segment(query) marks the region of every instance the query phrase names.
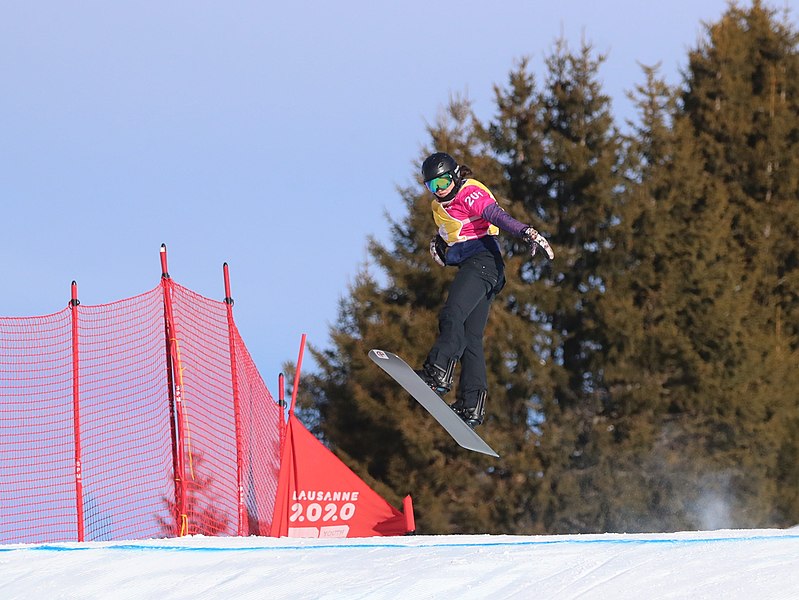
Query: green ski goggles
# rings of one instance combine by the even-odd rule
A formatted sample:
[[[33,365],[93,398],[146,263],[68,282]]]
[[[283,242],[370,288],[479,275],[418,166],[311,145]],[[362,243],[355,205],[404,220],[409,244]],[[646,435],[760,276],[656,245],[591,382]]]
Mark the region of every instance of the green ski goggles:
[[[447,188],[452,184],[454,179],[452,173],[447,172],[435,178],[425,182],[425,184],[430,191],[435,194],[438,191],[443,190]]]

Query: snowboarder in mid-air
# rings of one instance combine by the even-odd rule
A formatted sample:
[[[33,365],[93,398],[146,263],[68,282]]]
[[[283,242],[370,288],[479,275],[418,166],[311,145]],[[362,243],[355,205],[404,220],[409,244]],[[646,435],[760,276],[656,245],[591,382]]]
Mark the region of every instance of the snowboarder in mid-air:
[[[441,266],[457,266],[458,271],[450,287],[446,302],[439,314],[439,334],[421,369],[415,372],[442,398],[452,389],[456,361],[462,362],[456,401],[449,407],[472,428],[483,423],[487,393],[486,365],[483,350],[483,335],[492,301],[505,284],[504,263],[496,237],[500,229],[529,243],[532,256],[541,247],[551,260],[555,256],[548,242],[533,228],[513,218],[501,208],[488,188],[472,177],[472,172],[467,166],[458,164],[448,153],[436,152],[423,161],[421,172],[424,184],[433,195],[432,210],[438,233],[430,242],[430,252],[434,261]]]

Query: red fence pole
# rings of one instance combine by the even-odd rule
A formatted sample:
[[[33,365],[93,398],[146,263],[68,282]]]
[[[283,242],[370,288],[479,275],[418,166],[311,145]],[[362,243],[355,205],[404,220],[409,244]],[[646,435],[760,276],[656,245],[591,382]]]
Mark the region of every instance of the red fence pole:
[[[414,535],[416,530],[413,504],[412,499],[410,495],[406,495],[403,501],[403,512],[406,523],[406,535]]]
[[[232,309],[234,302],[231,296],[228,263],[223,263],[223,269],[225,292],[224,301],[226,305],[229,340],[231,375],[231,382],[233,394],[233,405],[235,425],[237,476],[238,495],[237,499],[238,511],[238,536],[248,536],[248,522],[245,507],[243,473],[243,446],[241,421],[240,398],[237,372],[236,349]]]
[[[304,332],[301,337],[301,341],[294,381],[292,393],[291,405],[288,413],[293,415],[295,407],[298,389],[303,356],[306,342],[306,335]]]
[[[72,360],[73,388],[72,392],[73,400],[74,459],[75,469],[77,536],[79,542],[83,542],[85,538],[85,532],[83,502],[82,466],[81,461],[82,454],[80,428],[80,405],[79,382],[79,357],[78,312],[77,308],[80,303],[77,296],[77,283],[72,280],[70,307],[72,331]]]
[[[285,393],[285,380],[284,375],[281,371],[278,376],[278,405],[280,409],[280,414],[279,427],[281,456],[283,447],[285,441],[287,424],[285,410],[286,406]]]
[[[184,451],[183,446],[183,420],[181,367],[174,321],[172,302],[172,281],[167,268],[166,244],[162,244],[160,251],[162,274],[161,280],[164,303],[164,307],[166,342],[166,350],[170,404],[170,412],[173,452],[173,466],[175,485],[175,504],[176,536],[182,536],[188,534],[187,498]]]

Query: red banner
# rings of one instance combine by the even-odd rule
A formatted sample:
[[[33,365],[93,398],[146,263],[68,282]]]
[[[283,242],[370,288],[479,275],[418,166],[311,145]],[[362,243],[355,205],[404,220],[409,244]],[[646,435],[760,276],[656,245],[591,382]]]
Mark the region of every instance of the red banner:
[[[396,510],[366,484],[308,431],[292,413],[289,419],[285,444],[282,455],[277,495],[272,523],[271,535],[277,537],[342,538],[403,535],[412,530],[413,518],[410,498],[405,501],[407,516]]]

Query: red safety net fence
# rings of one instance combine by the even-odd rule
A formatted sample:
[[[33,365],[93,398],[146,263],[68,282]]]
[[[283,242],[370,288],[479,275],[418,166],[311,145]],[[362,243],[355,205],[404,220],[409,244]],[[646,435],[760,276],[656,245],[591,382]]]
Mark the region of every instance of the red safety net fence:
[[[412,508],[407,497],[404,516],[387,504],[290,416],[266,387],[232,319],[232,300],[213,301],[175,283],[167,274],[162,253],[163,277],[159,286],[139,296],[104,305],[80,305],[75,282],[69,307],[49,316],[0,318],[0,543],[29,543],[160,538],[194,534],[223,535],[335,536],[398,535],[413,530]]]
[[[263,382],[231,318],[227,303],[208,300],[166,278],[160,287],[133,298],[98,306],[73,305],[58,313],[44,317],[0,318],[0,542],[135,539],[191,534],[234,535],[268,533],[274,509],[280,461],[281,411]]]

